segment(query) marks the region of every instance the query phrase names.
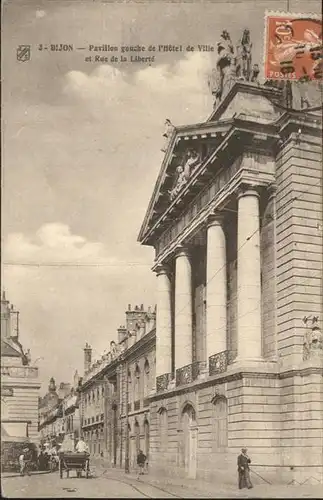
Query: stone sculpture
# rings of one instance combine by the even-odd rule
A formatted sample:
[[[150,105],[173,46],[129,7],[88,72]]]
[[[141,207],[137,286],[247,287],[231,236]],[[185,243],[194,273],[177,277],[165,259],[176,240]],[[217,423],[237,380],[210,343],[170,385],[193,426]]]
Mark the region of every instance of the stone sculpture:
[[[174,126],[168,118],[167,118],[165,122],[165,131],[163,135],[164,139],[165,138],[163,147],[161,150],[162,152],[166,152],[169,142],[171,136],[175,128]]]
[[[237,47],[237,76],[245,81],[249,81],[251,77],[251,73],[252,69],[251,70],[252,56],[251,50],[252,48],[252,44],[250,40],[250,33],[249,29],[245,29],[243,33],[242,37]]]
[[[304,336],[303,353],[303,360],[307,360],[319,356],[323,356],[323,337],[320,329],[318,325],[318,316],[312,317],[306,317],[302,320],[307,328]],[[313,327],[309,330],[307,326],[310,319]]]
[[[173,188],[171,189],[170,194],[170,199],[173,200],[186,183],[187,181],[184,171],[183,167],[180,165],[176,168],[176,177]]]
[[[216,66],[212,71],[209,83],[211,91],[215,98],[215,105],[217,105],[229,91],[237,80],[250,81],[254,83],[258,83],[259,67],[256,63],[252,67],[252,44],[250,38],[250,33],[249,29],[245,29],[235,51],[232,43],[231,38],[227,30],[223,31],[217,44],[217,48],[218,56]]]
[[[181,190],[188,181],[192,173],[194,168],[200,163],[200,156],[194,149],[189,149],[184,156],[183,166],[179,165],[176,169],[175,176],[175,181],[172,188],[169,192],[171,201],[173,200]]]

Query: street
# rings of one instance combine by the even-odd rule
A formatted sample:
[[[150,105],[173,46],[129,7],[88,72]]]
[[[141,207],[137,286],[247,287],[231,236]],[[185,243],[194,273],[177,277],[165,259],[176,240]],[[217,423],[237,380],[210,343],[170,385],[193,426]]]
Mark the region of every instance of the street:
[[[2,480],[2,496],[8,498],[77,498],[105,498],[174,498],[177,496],[165,492],[156,487],[141,482],[136,480],[132,481],[125,480],[121,478],[107,478],[104,473],[88,480],[84,478],[78,479],[72,472],[68,480],[65,476],[61,480],[58,473],[44,474],[21,477],[17,476],[4,478]],[[131,481],[134,485],[130,484]]]
[[[147,475],[138,480],[135,472],[126,476],[122,470],[99,468],[94,471],[94,476],[88,479],[75,477],[75,473],[71,472],[70,478],[60,479],[59,473],[35,474],[23,477],[16,475],[2,477],[2,497],[9,498],[115,498],[323,498],[321,485],[288,486],[278,485],[255,485],[253,490],[239,490],[232,486],[226,485],[213,485],[198,481],[181,481],[175,478],[169,479]]]

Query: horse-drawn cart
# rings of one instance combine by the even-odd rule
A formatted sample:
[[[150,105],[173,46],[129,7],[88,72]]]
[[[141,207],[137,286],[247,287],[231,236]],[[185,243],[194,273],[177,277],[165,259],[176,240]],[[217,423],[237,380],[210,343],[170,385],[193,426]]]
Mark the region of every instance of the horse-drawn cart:
[[[66,471],[66,477],[69,477],[69,473],[71,470],[75,470],[78,477],[82,477],[82,472],[85,471],[85,476],[87,479],[90,475],[89,462],[89,453],[60,453],[59,460],[59,466],[60,478],[63,478],[63,471]]]

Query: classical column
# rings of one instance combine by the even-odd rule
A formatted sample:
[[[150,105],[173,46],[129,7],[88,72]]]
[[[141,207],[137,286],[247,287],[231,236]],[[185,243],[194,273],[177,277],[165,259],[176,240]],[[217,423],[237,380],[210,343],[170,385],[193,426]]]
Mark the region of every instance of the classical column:
[[[238,354],[237,361],[260,359],[262,354],[261,315],[261,273],[260,250],[260,231],[259,208],[259,195],[255,188],[250,188],[239,193],[238,198],[238,277],[237,281],[238,305],[238,315],[237,319],[238,331]]]
[[[175,270],[175,368],[178,369],[183,367],[192,363],[192,276],[191,263],[187,249],[183,247],[178,247],[176,255]]]
[[[156,271],[157,273],[157,305],[156,328],[156,378],[167,373],[171,373],[172,367],[171,365],[172,361],[172,335],[171,322],[172,324],[171,315],[171,281],[166,266],[158,266]]]
[[[222,214],[212,216],[208,219],[207,234],[207,272],[206,295],[206,338],[207,360],[211,356],[227,349],[227,286],[226,253],[226,241],[222,223],[223,219]]]

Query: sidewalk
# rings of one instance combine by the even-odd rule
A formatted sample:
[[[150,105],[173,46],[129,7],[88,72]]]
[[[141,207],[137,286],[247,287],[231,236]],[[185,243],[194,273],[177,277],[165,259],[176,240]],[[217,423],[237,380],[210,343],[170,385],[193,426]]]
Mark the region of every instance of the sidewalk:
[[[173,477],[166,477],[149,472],[140,477],[139,482],[149,484],[171,492],[183,498],[285,498],[323,498],[323,485],[280,485],[256,484],[252,490],[240,490],[235,486],[227,484],[213,484],[204,480]],[[104,463],[104,459],[91,459],[91,467],[96,470],[97,475],[104,475],[111,478],[115,477],[125,481],[133,482],[137,480],[137,471],[132,471],[127,475],[123,469],[109,467]]]
[[[1,474],[1,478],[22,477],[21,476],[19,472],[2,472]],[[30,475],[38,475],[47,474],[51,473],[51,471],[32,471],[31,470]]]

